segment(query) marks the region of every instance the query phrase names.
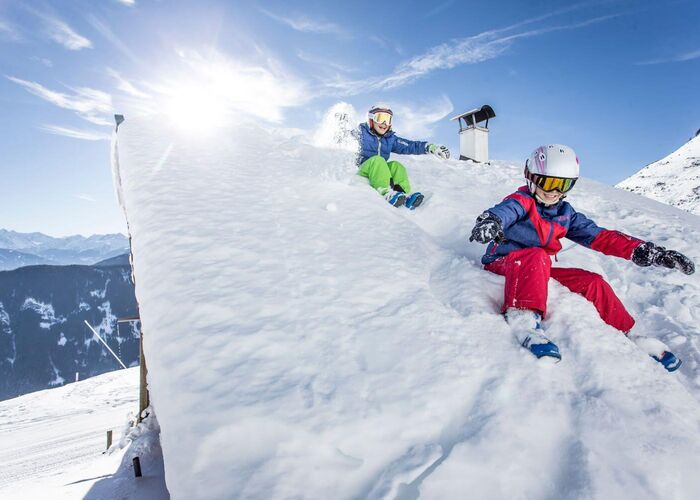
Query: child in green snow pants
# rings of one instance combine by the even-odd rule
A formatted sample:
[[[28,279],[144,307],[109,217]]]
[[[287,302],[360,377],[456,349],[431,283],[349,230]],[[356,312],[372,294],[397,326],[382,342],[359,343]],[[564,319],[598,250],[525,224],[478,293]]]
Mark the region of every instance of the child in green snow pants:
[[[411,189],[407,173],[405,168],[399,161],[387,161],[382,156],[377,155],[369,158],[360,165],[358,174],[368,178],[371,186],[383,195],[391,188],[397,191],[402,191],[405,193],[411,193]]]

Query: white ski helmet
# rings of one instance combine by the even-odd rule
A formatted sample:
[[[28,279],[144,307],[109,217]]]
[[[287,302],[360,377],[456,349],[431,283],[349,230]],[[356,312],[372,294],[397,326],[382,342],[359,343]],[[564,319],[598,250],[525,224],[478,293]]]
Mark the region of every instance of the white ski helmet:
[[[526,162],[524,174],[530,190],[534,195],[536,185],[546,191],[559,190],[563,195],[570,190],[579,176],[579,161],[575,152],[568,146],[557,144],[551,144],[538,147],[530,156]]]
[[[378,103],[369,108],[367,122],[371,130],[374,126],[375,114],[383,113],[387,113],[390,118],[388,125],[391,130],[391,120],[393,117],[393,112],[389,106],[383,103]]]

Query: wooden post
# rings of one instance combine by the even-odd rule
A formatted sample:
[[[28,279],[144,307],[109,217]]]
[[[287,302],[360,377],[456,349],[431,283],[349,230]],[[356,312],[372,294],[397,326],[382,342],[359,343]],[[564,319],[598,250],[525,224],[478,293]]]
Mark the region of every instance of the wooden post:
[[[143,328],[141,328],[140,337],[140,383],[139,406],[139,412],[137,420],[140,424],[144,417],[142,416],[143,412],[149,405],[149,396],[147,388],[147,369],[143,346]]]
[[[107,444],[106,448],[108,451],[112,444],[113,432],[112,430],[108,430],[107,433]]]
[[[140,332],[140,350],[139,355],[140,377],[139,400],[139,409],[137,419],[137,423],[139,423],[143,420],[142,413],[150,404],[147,388],[147,370],[143,347],[143,330],[141,327]],[[118,319],[117,323],[129,323],[137,321],[140,321],[140,315],[135,315],[137,316],[126,317]],[[133,266],[132,268],[132,274],[133,272]]]

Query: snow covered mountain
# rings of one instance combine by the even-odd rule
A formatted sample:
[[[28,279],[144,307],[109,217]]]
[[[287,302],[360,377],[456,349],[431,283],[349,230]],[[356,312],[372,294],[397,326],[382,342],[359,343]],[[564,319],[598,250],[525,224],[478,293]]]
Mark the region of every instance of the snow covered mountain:
[[[622,188],[679,208],[700,216],[700,134],[696,136],[671,154],[664,158],[647,166],[632,176],[619,183],[617,187]]]
[[[34,254],[0,248],[0,271],[16,269],[24,266],[39,265],[48,263],[47,259]]]
[[[636,332],[664,340],[685,363],[672,375],[600,319],[593,305],[553,281],[550,285],[550,315],[545,324],[547,335],[561,347],[563,361],[546,367],[518,345],[499,312],[504,278],[484,271],[478,261],[485,248],[466,241],[476,216],[522,184],[522,166],[440,160],[429,156],[402,157],[414,185],[429,196],[416,212],[391,207],[357,176],[353,152],[307,144],[303,137],[285,138],[249,124],[210,134],[186,135],[162,122],[128,118],[119,128],[113,150],[115,184],[131,230],[137,295],[140,305],[152,403],[158,413],[168,489],[174,499],[223,498],[462,499],[544,498],[693,499],[700,497],[700,286],[696,277],[657,268],[645,268],[571,244],[561,252],[555,265],[587,269],[605,275],[637,321]],[[600,224],[673,248],[699,261],[700,221],[695,215],[582,178],[568,200]]]
[[[0,229],[0,270],[9,270],[28,265],[48,264],[59,265],[82,264],[87,265],[128,252],[128,241],[124,235],[120,234],[96,235],[85,237],[78,235],[61,238],[56,238],[40,233],[22,233]]]
[[[83,321],[88,321],[127,365],[139,362],[139,333],[134,324],[123,324],[117,329],[117,318],[134,316],[137,310],[129,266],[120,262],[106,263],[99,266],[31,266],[9,271],[0,271],[0,400],[73,381],[77,371],[82,379],[119,368],[118,364],[87,328]]]

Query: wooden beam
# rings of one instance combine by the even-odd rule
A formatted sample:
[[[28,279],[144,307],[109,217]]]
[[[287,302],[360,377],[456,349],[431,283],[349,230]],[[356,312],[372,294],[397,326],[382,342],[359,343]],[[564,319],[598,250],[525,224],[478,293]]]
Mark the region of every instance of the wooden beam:
[[[143,416],[143,412],[149,405],[149,395],[147,387],[147,369],[143,346],[143,329],[141,329],[140,336],[140,382],[139,405],[138,422],[140,423],[147,415]]]

